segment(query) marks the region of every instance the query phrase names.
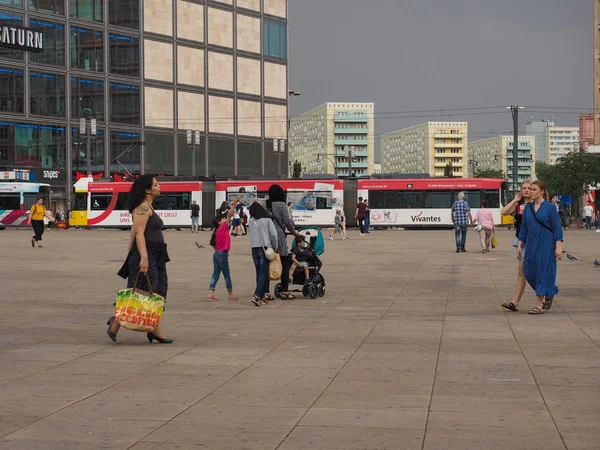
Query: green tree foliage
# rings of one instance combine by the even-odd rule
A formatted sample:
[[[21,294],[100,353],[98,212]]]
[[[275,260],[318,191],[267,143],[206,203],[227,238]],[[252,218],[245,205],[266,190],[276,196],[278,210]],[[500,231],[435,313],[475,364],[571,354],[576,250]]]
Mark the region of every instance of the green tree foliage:
[[[452,163],[448,163],[444,168],[444,177],[447,178],[452,178],[453,176],[453,170]]]
[[[477,178],[485,178],[502,179],[506,179],[506,175],[504,173],[501,169],[496,169],[489,168],[485,169],[479,169],[475,171],[474,177]]]
[[[300,179],[301,178],[303,173],[303,169],[302,165],[299,161],[295,160],[292,170],[292,178],[296,179]]]

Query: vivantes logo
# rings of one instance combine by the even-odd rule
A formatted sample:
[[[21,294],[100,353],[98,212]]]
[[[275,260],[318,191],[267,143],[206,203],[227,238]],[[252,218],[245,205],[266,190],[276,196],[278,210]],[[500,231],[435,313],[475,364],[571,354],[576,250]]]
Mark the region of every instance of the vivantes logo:
[[[60,174],[60,171],[46,170],[44,170],[43,173],[43,178],[46,179],[58,179]]]
[[[420,214],[410,216],[413,223],[417,222],[422,223],[441,223],[442,221],[441,217],[433,216],[424,216],[423,210],[418,213]]]

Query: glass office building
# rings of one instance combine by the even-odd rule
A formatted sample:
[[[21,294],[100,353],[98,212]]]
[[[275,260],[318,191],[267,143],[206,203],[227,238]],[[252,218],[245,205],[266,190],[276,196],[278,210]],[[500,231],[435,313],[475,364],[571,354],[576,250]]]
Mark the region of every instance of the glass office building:
[[[54,185],[55,198],[60,199],[71,186],[77,172],[123,176],[124,169],[112,160],[138,140],[145,143],[122,156],[118,161],[133,173],[192,176],[277,175],[279,161],[287,174],[287,155],[280,159],[273,152],[273,139],[287,139],[287,0],[0,0],[0,170],[24,170],[35,174],[37,180],[46,179]],[[40,52],[19,44],[21,30],[29,30],[42,35],[44,48]],[[80,118],[85,118],[88,133],[91,117],[97,120],[96,134],[92,136],[80,130]],[[200,131],[199,145],[188,146],[186,130]]]

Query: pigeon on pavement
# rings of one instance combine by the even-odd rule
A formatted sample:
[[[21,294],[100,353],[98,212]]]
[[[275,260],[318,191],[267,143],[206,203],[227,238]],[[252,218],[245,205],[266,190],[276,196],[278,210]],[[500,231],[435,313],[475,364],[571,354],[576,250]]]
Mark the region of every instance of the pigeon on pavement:
[[[567,253],[567,258],[570,260],[578,260],[577,258]]]
[[[599,267],[600,265],[600,261],[597,260],[599,259],[595,259],[594,261],[594,265],[595,267]]]
[[[196,247],[199,248],[203,248],[205,247],[197,242],[195,242]]]

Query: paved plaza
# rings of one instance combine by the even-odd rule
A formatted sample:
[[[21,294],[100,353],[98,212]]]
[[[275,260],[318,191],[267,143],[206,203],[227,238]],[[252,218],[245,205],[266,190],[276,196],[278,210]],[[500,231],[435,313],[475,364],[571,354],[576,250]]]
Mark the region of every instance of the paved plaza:
[[[218,304],[205,301],[212,268],[212,251],[208,245],[210,233],[165,232],[170,254],[168,307],[162,322],[166,335],[176,340],[173,345],[149,345],[144,334],[121,329],[116,345],[107,337],[105,322],[112,313],[115,292],[125,284],[116,274],[125,257],[128,233],[121,231],[52,230],[44,234],[44,249],[31,249],[28,230],[0,231],[0,294],[1,298],[0,379],[0,450],[131,449],[140,450],[235,449],[270,450],[413,449],[592,450],[600,447],[600,268],[594,268],[594,257],[600,258],[600,232],[566,231],[564,248],[579,260],[559,262],[558,284],[561,290],[551,311],[543,316],[526,315],[535,302],[529,286],[517,314],[505,311],[500,302],[513,299],[517,264],[512,246],[513,232],[498,232],[499,248],[481,255],[476,234],[469,231],[466,254],[455,254],[452,231],[378,231],[362,237],[352,230],[350,241],[326,241],[323,272],[328,284],[324,298],[272,302],[257,309],[250,302],[255,274],[246,237],[233,238],[231,260],[234,288],[241,301],[228,301],[222,278],[217,290]]]

